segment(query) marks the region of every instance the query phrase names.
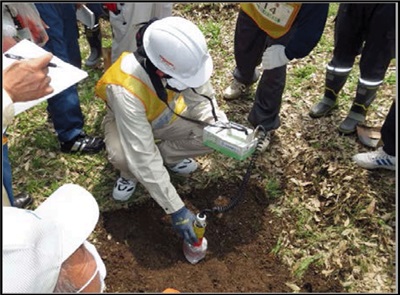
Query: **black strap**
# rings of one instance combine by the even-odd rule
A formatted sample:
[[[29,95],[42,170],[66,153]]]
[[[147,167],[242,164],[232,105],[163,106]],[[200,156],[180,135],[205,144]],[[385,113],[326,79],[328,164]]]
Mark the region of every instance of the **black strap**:
[[[137,48],[139,49],[133,53],[135,57],[147,73],[149,76],[154,88],[155,88],[157,95],[167,106],[174,114],[183,119],[203,126],[213,125],[202,121],[189,118],[176,113],[170,106],[168,102],[168,96],[165,88],[161,80],[160,76],[157,75],[156,71],[157,69],[152,62],[141,53],[142,48]],[[197,93],[195,89],[191,88],[195,93],[200,95],[208,99],[212,106],[212,110],[213,116],[215,121],[219,121],[216,115],[214,106],[211,98],[205,95]],[[174,91],[179,92],[179,91],[172,89]]]
[[[141,26],[136,34],[136,42],[137,48],[139,48],[143,46],[143,39],[144,33],[149,26],[150,25],[154,22],[158,20],[158,18],[157,17],[153,17],[153,18],[146,22],[139,23],[138,25],[142,25]]]
[[[147,73],[149,76],[154,88],[155,88],[157,95],[162,101],[168,105],[168,98],[166,90],[162,82],[160,76],[159,77],[156,72],[158,70],[150,60],[139,53],[139,50],[138,50],[134,52],[135,57]]]

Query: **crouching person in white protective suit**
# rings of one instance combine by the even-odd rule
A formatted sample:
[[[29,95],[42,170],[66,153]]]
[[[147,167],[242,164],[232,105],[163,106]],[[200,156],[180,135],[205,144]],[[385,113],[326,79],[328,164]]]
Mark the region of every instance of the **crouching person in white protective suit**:
[[[145,186],[153,199],[171,216],[173,227],[186,241],[192,244],[197,241],[192,225],[195,216],[185,205],[170,180],[168,169],[174,173],[187,174],[194,172],[197,168],[197,164],[192,158],[213,151],[202,143],[204,123],[212,124],[219,121],[227,124],[228,120],[224,112],[219,109],[215,98],[213,88],[209,80],[213,69],[212,59],[209,54],[204,36],[196,25],[182,17],[168,17],[161,19],[153,19],[140,28],[136,36],[138,48],[135,53],[124,52],[106,72],[96,85],[96,94],[107,102],[107,113],[103,122],[108,159],[121,174],[113,189],[113,199],[120,201],[126,201],[131,197],[138,181]]]

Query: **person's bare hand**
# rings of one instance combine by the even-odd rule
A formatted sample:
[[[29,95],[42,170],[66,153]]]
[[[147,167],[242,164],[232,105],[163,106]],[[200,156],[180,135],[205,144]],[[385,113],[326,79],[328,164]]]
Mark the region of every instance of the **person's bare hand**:
[[[5,69],[3,71],[3,88],[6,90],[10,97],[14,102],[18,102],[34,100],[49,94],[55,90],[50,85],[51,78],[48,75],[48,65],[53,56],[50,52],[40,57],[18,61],[16,61]]]

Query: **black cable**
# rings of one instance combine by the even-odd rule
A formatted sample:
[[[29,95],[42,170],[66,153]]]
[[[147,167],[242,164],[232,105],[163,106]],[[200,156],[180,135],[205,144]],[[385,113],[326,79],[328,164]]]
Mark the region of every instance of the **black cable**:
[[[196,88],[191,88],[193,92],[204,97],[204,98],[208,99],[211,105],[212,109],[212,114],[214,118],[215,122],[219,121],[218,120],[215,110],[214,103],[213,105],[213,100],[208,96],[203,94],[199,94],[195,89]]]
[[[256,148],[252,156],[246,172],[240,185],[237,194],[233,197],[228,205],[224,206],[216,206],[210,209],[205,209],[200,212],[200,217],[202,217],[208,213],[221,213],[226,212],[230,210],[236,206],[243,197],[243,194],[248,183],[257,158],[261,151],[262,145],[267,134],[262,126],[259,126],[255,129],[259,128],[263,131],[260,136],[258,140]]]
[[[164,102],[170,111],[177,116],[183,119],[202,126],[204,127],[209,126],[218,127],[222,129],[227,129],[231,128],[243,132],[248,135],[247,129],[245,127],[235,123],[229,122],[229,126],[217,125],[194,119],[186,117],[175,112],[170,106],[168,102],[168,97],[166,89],[169,89],[180,94],[179,90],[175,89],[168,85],[165,88],[160,77],[156,73],[157,68],[155,66],[147,56],[143,46],[142,45],[142,36],[146,28],[142,27],[136,36],[137,40],[138,48],[134,53],[135,57],[148,74],[159,99]],[[205,98],[210,102],[212,109],[212,115],[216,123],[218,120],[212,98],[206,95],[199,93],[193,88],[191,88],[193,92]],[[151,23],[152,19],[149,23]]]
[[[248,130],[243,126],[239,124],[233,122],[229,122],[229,126],[217,125],[198,120],[186,117],[175,112],[170,106],[168,102],[164,98],[163,102],[167,105],[168,109],[172,112],[177,116],[183,119],[202,126],[210,126],[217,127],[223,129],[228,129],[232,128],[245,133],[247,136],[248,134]],[[215,108],[213,102],[211,98],[203,94],[196,92],[194,88],[191,88],[195,93],[209,100],[212,107],[212,112],[215,122],[219,121],[217,115],[216,117]]]
[[[169,110],[177,116],[185,120],[204,126],[212,126],[224,129],[232,128],[244,132],[248,135],[247,129],[243,126],[229,121],[229,126],[218,126],[203,121],[197,120],[183,116],[175,112],[170,106],[167,100],[167,95],[165,87],[162,85],[160,77],[156,73],[156,68],[146,56],[144,49],[141,45],[138,50],[134,54],[136,58],[149,75],[158,97],[165,103]],[[222,213],[230,210],[237,205],[242,198],[245,189],[248,183],[257,158],[261,150],[262,144],[266,136],[266,132],[260,124],[253,132],[257,132],[258,127],[263,130],[262,136],[258,140],[256,148],[252,156],[245,175],[239,187],[239,189],[236,195],[227,206],[217,206],[210,209],[205,209],[199,213],[201,218],[207,213]],[[210,103],[212,107],[212,112],[215,122],[219,121],[215,111],[215,107],[212,100],[209,96],[199,93],[193,88],[191,88],[193,92],[206,98]],[[174,91],[179,92],[178,90],[172,89]],[[137,35],[137,39],[141,40]]]

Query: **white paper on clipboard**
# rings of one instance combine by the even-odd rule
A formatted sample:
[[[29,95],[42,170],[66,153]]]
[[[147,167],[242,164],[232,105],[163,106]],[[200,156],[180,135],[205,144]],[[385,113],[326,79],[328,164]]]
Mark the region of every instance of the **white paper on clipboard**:
[[[63,61],[55,55],[50,62],[57,64],[57,67],[49,67],[49,75],[51,79],[50,86],[52,86],[55,92],[36,100],[25,102],[18,102],[14,103],[15,116],[16,115],[44,101],[61,92],[71,86],[74,85],[88,76],[87,72],[84,71],[70,64]],[[29,40],[23,39],[4,53],[8,53],[21,56],[27,59],[39,57],[47,53],[48,52]],[[3,70],[17,60],[5,57],[3,52],[2,60],[3,64]]]
[[[93,29],[95,25],[95,16],[93,12],[85,5],[82,5],[77,9],[76,14],[77,20],[84,24],[84,25],[90,29]]]

